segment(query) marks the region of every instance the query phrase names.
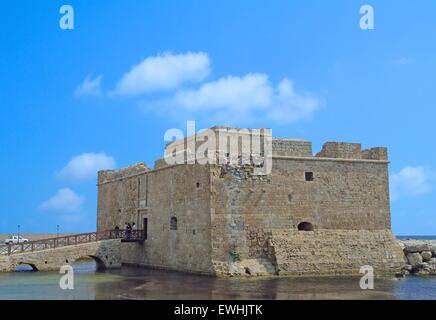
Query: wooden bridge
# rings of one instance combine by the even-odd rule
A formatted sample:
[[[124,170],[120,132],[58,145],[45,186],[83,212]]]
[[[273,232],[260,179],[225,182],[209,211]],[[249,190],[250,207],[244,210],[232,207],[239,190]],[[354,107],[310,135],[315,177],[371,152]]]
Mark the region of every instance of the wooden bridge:
[[[9,256],[11,255],[52,249],[78,245],[106,240],[120,239],[123,242],[143,242],[145,240],[145,234],[144,230],[107,230],[109,231],[75,234],[71,235],[26,242],[6,245],[0,245],[0,255],[5,255]]]

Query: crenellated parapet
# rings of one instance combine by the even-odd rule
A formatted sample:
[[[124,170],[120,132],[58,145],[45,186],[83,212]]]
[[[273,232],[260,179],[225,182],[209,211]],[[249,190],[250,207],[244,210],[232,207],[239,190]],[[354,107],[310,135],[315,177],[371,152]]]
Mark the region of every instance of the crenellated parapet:
[[[363,150],[362,151],[361,144],[357,143],[335,142],[326,142],[323,146],[321,151],[315,155],[317,156],[315,157],[324,158],[351,159],[355,159],[360,160],[360,159],[369,160],[387,160],[387,149],[383,147],[377,147],[369,149]]]
[[[108,182],[108,181],[117,180],[133,176],[144,173],[150,170],[144,161],[133,165],[129,166],[116,170],[103,170],[98,172],[98,185]]]

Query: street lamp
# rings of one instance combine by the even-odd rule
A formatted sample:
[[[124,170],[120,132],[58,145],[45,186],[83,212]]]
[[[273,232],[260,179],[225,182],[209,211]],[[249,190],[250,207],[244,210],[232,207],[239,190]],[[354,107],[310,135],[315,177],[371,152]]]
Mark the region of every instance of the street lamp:
[[[20,225],[16,226],[18,227],[17,238],[18,236],[18,244],[20,241]]]
[[[57,237],[59,237],[59,230],[60,226],[58,224],[57,226]]]

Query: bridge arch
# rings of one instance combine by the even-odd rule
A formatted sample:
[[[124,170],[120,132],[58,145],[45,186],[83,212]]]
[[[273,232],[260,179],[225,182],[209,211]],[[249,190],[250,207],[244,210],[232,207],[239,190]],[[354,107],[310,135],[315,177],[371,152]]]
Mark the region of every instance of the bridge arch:
[[[96,271],[100,271],[108,268],[108,266],[103,259],[105,258],[94,255],[84,255],[74,259],[75,260],[70,262],[74,265],[75,263],[84,262],[88,260],[95,262],[96,266]]]
[[[21,262],[13,266],[13,271],[17,272],[22,271],[30,271],[34,272],[38,271],[38,269],[36,265],[32,263],[25,262]],[[29,269],[27,270],[25,269],[26,265]],[[21,269],[23,270],[20,270]]]

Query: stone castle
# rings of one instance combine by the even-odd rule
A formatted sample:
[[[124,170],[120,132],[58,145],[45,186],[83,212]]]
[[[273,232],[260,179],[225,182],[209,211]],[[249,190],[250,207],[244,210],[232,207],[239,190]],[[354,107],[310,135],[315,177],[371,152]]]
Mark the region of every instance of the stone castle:
[[[121,257],[124,264],[216,275],[262,275],[266,274],[285,275],[314,274],[357,274],[362,266],[369,265],[382,272],[398,271],[404,264],[404,254],[391,231],[387,149],[379,147],[362,151],[360,143],[326,142],[319,153],[313,155],[311,141],[277,138],[271,138],[272,166],[267,175],[252,174],[258,165],[201,164],[188,146],[199,146],[199,134],[166,145],[166,155],[178,154],[184,157],[184,163],[169,164],[165,157],[156,161],[154,170],[141,163],[117,170],[100,171],[98,177],[98,204],[97,231],[110,230],[117,226],[123,228],[125,222],[135,222],[139,229],[145,229],[146,239],[143,243],[123,243]],[[215,127],[202,134],[212,133],[215,139],[225,139],[224,146],[236,141],[236,146],[241,147],[240,135],[249,134],[251,129],[234,132],[225,127]],[[221,149],[213,152],[226,156],[230,155]]]

